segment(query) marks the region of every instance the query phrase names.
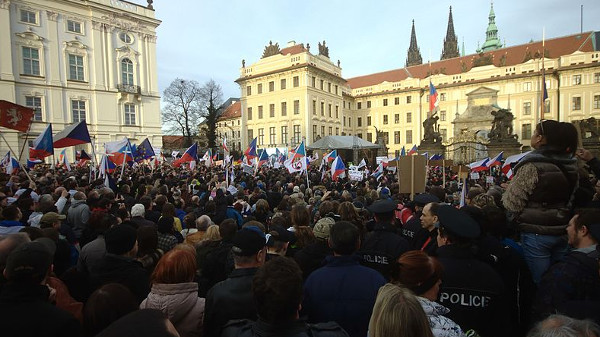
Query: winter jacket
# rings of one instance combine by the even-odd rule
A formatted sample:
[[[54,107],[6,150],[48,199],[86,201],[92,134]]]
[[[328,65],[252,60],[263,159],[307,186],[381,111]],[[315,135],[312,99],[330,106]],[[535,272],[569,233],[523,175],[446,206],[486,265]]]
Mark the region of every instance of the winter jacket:
[[[252,284],[252,280],[258,268],[242,268],[240,269],[235,269],[227,279],[215,285],[208,293],[206,299],[206,305],[204,331],[204,337],[217,337],[221,335],[221,330],[228,321],[234,319],[248,319],[255,320],[257,317],[256,309],[251,288]]]
[[[391,268],[395,260],[410,248],[408,241],[396,233],[396,230],[392,224],[378,223],[374,227],[374,231],[368,234],[359,252],[363,265],[370,267],[378,271],[389,280],[392,272]]]
[[[50,292],[47,286],[43,285],[7,284],[2,287],[0,295],[0,314],[2,325],[1,332],[2,336],[42,337],[75,336],[81,336],[81,327],[77,319],[67,312],[52,305],[48,300]]]
[[[438,258],[444,269],[439,295],[439,303],[451,309],[447,316],[460,325],[462,329],[467,331],[473,329],[481,335],[487,337],[510,336],[511,327],[509,310],[505,287],[501,278],[490,266],[476,258],[468,247],[462,247],[455,244],[440,246],[437,251]]]
[[[297,262],[301,269],[303,273],[303,278],[305,279],[315,270],[325,265],[325,257],[333,255],[332,249],[328,246],[327,241],[318,239],[314,242],[309,244],[305,247],[298,251],[294,256],[295,261]]]
[[[91,213],[89,207],[86,203],[86,200],[73,200],[67,214],[67,222],[71,227],[77,238],[81,238],[83,231],[87,227],[89,218]]]
[[[270,324],[259,319],[255,322],[248,320],[240,320],[230,321],[225,327],[221,337],[312,337],[347,337],[348,335],[337,323],[333,322],[314,324],[308,324],[299,320],[291,322],[283,322],[277,325]]]
[[[143,267],[141,263],[131,258],[107,253],[104,257],[95,267],[90,274],[90,281],[91,289],[94,290],[106,284],[114,282],[119,283],[127,287],[134,295],[140,304],[146,298],[150,290],[149,274]]]
[[[578,186],[578,171],[575,159],[564,155],[558,155],[548,149],[543,148],[533,151],[522,159],[514,168],[515,174],[502,199],[504,205],[518,224],[522,232],[546,235],[564,235],[566,227],[571,217],[572,205],[574,193]]]
[[[140,304],[140,309],[157,309],[162,311],[174,325],[181,337],[201,336],[204,313],[205,298],[198,298],[198,285],[194,282],[171,284],[153,284],[151,291],[146,299]]]
[[[433,302],[428,299],[421,297],[417,297],[430,322],[430,326],[435,337],[456,337],[465,336],[460,326],[450,319],[444,316],[451,310],[436,302]]]
[[[600,302],[600,277],[598,271],[598,260],[588,254],[577,251],[573,251],[566,255],[561,262],[554,264],[544,275],[539,285],[534,304],[534,320],[544,319],[546,316],[558,312],[562,312],[561,307],[569,307],[569,302]],[[595,318],[591,311],[586,318]]]
[[[370,268],[360,265],[358,256],[328,256],[327,265],[314,271],[307,279],[304,286],[304,298],[302,306],[303,314],[308,314],[308,323],[320,323],[335,321],[352,337],[363,337],[367,335],[369,321],[379,288],[386,283],[384,277],[378,272]]]

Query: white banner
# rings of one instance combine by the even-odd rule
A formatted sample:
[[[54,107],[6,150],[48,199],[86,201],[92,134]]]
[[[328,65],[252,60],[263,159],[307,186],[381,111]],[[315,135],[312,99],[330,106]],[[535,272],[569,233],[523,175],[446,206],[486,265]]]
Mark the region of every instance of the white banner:
[[[350,170],[348,171],[349,177],[349,179],[355,181],[362,181],[363,179],[363,173],[362,171],[354,170]]]

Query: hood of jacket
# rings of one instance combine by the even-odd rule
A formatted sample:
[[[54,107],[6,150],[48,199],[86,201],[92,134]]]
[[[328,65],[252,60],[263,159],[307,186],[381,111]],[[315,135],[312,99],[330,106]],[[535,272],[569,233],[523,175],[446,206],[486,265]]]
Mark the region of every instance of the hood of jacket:
[[[86,201],[87,200],[73,200],[71,204],[71,208],[76,208],[80,207],[87,206]]]
[[[151,308],[160,310],[165,313],[172,323],[176,324],[193,311],[197,304],[201,300],[198,296],[198,284],[194,282],[170,284],[153,284],[147,299],[142,302],[140,308]]]

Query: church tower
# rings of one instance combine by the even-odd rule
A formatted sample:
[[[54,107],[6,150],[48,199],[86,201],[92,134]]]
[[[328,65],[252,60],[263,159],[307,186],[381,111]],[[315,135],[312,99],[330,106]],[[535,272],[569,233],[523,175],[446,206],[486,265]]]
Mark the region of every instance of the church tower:
[[[406,62],[406,67],[423,64],[422,63],[422,57],[419,49],[417,43],[416,35],[415,30],[414,19],[412,22],[412,28],[410,45],[408,50]]]
[[[485,52],[502,48],[502,44],[498,37],[498,29],[495,23],[495,14],[493,8],[493,3],[492,1],[490,11],[488,19],[489,19],[488,27],[486,31],[486,40],[482,47],[477,49],[477,53]]]
[[[452,8],[450,5],[449,17],[447,29],[447,33],[444,41],[444,45],[441,57],[441,60],[458,57],[460,56],[457,37],[455,33],[454,28],[452,13]]]

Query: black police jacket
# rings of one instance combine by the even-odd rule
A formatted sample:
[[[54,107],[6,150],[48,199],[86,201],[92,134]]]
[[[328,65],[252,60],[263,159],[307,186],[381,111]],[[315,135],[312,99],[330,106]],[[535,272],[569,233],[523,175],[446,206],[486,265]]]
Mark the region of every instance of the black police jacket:
[[[397,258],[405,252],[409,250],[409,244],[405,239],[396,233],[396,229],[391,224],[377,223],[374,228],[374,231],[368,234],[358,254],[362,260],[362,264],[378,271],[389,281],[391,274],[391,269]]]
[[[247,320],[242,320],[230,321],[225,327],[221,335],[223,337],[303,337],[348,337],[348,335],[337,323],[333,322],[313,324],[308,324],[302,321],[284,322],[277,325],[270,324],[260,319],[255,322]]]
[[[464,332],[473,329],[484,337],[507,336],[510,329],[510,319],[503,281],[494,269],[485,263],[480,261],[474,256],[469,247],[462,247],[452,244],[439,247],[437,251],[438,258],[444,269],[438,302],[450,309],[447,316],[459,324]]]

